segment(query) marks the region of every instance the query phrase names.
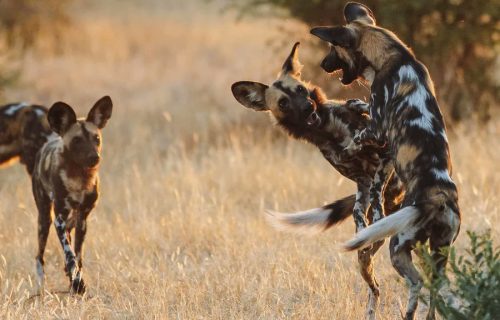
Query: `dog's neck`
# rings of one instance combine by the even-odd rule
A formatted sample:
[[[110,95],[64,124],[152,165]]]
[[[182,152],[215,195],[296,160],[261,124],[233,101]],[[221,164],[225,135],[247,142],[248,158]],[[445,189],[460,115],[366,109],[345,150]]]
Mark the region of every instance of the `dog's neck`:
[[[366,68],[363,72],[363,77],[367,80],[372,82],[376,79],[391,73],[395,66],[400,65],[402,60],[411,59],[409,60],[414,60],[415,58],[410,48],[407,47],[395,34],[388,30],[375,26],[367,26],[357,23],[356,26],[361,29],[365,29],[359,43],[358,49],[356,51],[361,54],[368,63],[370,67]],[[365,75],[366,69],[371,69],[373,69],[374,75],[370,76],[370,74]]]

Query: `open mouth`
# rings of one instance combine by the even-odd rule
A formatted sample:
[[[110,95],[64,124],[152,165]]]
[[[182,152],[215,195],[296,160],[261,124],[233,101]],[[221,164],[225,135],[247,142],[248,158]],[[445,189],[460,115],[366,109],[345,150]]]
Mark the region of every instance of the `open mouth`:
[[[318,127],[321,123],[321,119],[317,113],[316,111],[313,111],[308,117],[306,120],[307,125],[309,126],[313,126]]]

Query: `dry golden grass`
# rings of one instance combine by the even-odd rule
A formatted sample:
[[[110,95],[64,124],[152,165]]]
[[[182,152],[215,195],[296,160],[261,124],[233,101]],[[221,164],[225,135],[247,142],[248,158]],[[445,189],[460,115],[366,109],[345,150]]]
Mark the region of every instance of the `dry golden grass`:
[[[245,79],[272,81],[289,47],[274,51],[268,47],[268,40],[281,38],[274,20],[245,20],[237,24],[231,16],[218,16],[216,8],[220,3],[171,2],[107,1],[104,5],[96,1],[74,7],[74,24],[58,45],[61,54],[55,55],[50,51],[55,45],[48,40],[23,58],[22,83],[4,92],[9,101],[22,100],[50,104],[59,99],[74,105],[83,113],[101,95],[111,94],[115,104],[114,114],[104,132],[104,159],[101,171],[101,197],[99,205],[90,216],[88,237],[85,243],[84,275],[89,286],[88,293],[82,298],[56,292],[67,289],[68,283],[63,271],[62,251],[52,229],[46,253],[47,292],[44,297],[31,297],[35,292],[36,213],[28,179],[22,167],[17,165],[0,171],[0,319],[13,319],[363,319],[367,290],[358,273],[355,254],[341,252],[340,244],[354,234],[353,223],[349,221],[320,235],[309,237],[278,233],[266,224],[263,214],[265,208],[290,211],[317,206],[354,192],[354,185],[335,172],[312,146],[289,139],[272,127],[264,115],[245,110],[233,99],[229,89],[231,82]],[[500,233],[494,226],[499,223],[500,149],[498,121],[485,128],[456,128],[451,134],[454,175],[460,189],[463,218],[462,230],[492,228],[496,241]],[[395,319],[406,302],[406,287],[390,266],[386,245],[379,253],[376,270],[382,289],[380,319]],[[307,29],[290,21],[284,23],[288,30],[296,30],[297,38],[307,39]],[[466,243],[463,231],[456,242],[459,249]]]

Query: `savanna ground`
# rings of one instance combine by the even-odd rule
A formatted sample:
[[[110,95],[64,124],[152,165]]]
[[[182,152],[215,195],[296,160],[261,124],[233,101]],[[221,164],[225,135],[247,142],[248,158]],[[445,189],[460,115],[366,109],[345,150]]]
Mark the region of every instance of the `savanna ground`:
[[[268,117],[246,110],[235,101],[229,90],[231,83],[240,80],[272,81],[295,39],[302,40],[306,50],[310,38],[306,27],[294,22],[268,19],[246,19],[237,23],[233,14],[219,15],[220,2],[168,1],[117,1],[75,3],[71,12],[73,23],[57,42],[46,40],[33,49],[20,61],[22,77],[16,85],[5,90],[6,101],[29,101],[49,105],[59,99],[73,105],[82,116],[99,97],[109,93],[114,102],[113,116],[104,131],[103,163],[101,169],[101,200],[90,217],[84,257],[84,275],[89,286],[88,293],[82,298],[66,295],[68,283],[63,271],[62,251],[52,228],[46,253],[47,292],[43,297],[35,296],[36,212],[27,175],[21,166],[15,165],[0,171],[0,319],[96,319],[363,319],[367,290],[357,271],[356,254],[342,252],[340,244],[354,234],[353,223],[349,221],[324,233],[311,237],[279,233],[266,224],[263,213],[265,209],[292,211],[314,207],[354,192],[356,186],[335,172],[312,146],[291,140],[270,124]],[[450,135],[455,180],[458,184],[463,218],[462,231],[456,243],[460,253],[466,243],[465,230],[483,230],[491,227],[496,242],[500,237],[499,224],[500,150],[498,119],[480,129],[472,124],[452,127]],[[406,302],[406,286],[389,264],[387,245],[378,256],[376,270],[382,289],[380,319],[395,319]],[[283,28],[297,36],[283,47],[275,44],[284,40]],[[304,79],[317,67],[320,53],[304,69]],[[342,94],[349,96],[348,87]]]

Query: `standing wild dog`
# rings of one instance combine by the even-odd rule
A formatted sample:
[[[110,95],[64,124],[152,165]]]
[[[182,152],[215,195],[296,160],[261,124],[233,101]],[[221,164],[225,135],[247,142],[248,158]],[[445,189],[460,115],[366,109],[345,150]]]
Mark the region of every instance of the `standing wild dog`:
[[[13,103],[0,107],[0,165],[8,163],[17,158],[25,165],[28,172],[31,176],[33,170],[36,154],[46,141],[52,132],[46,119],[47,111],[45,107],[38,105],[32,105],[25,103]]]
[[[85,287],[81,272],[82,266],[82,247],[87,228],[86,223],[87,217],[95,205],[98,197],[98,166],[100,161],[101,143],[101,131],[111,116],[112,110],[112,102],[110,97],[106,96],[97,101],[85,119],[77,119],[75,112],[70,106],[62,102],[55,103],[48,112],[48,121],[52,130],[57,133],[57,137],[51,139],[45,144],[37,155],[32,181],[33,192],[38,210],[38,237],[39,247],[36,259],[37,274],[42,288],[44,283],[43,257],[52,218],[51,214],[52,208],[55,215],[54,225],[65,256],[65,269],[70,281],[71,292],[84,293]],[[75,237],[74,252],[71,247],[70,231],[75,227]]]
[[[301,65],[298,59],[298,43],[296,43],[284,64],[277,80],[270,86],[261,83],[246,81],[237,82],[232,85],[233,96],[244,106],[259,111],[269,111],[279,126],[295,138],[305,140],[317,146],[323,155],[341,174],[355,182],[358,189],[357,193],[320,208],[293,214],[270,213],[269,219],[278,227],[307,229],[318,228],[325,230],[353,215],[357,230],[365,228],[367,224],[365,217],[370,197],[369,190],[372,179],[380,163],[382,148],[367,146],[349,158],[343,157],[343,151],[351,142],[356,132],[365,128],[369,121],[367,113],[367,104],[355,99],[346,102],[327,100],[320,88],[304,82],[300,78]],[[358,251],[358,259],[362,276],[371,289],[368,307],[368,312],[373,318],[379,295],[379,288],[373,272],[373,257],[384,241],[380,241],[369,249]],[[389,214],[399,208],[399,202],[402,197],[402,188],[397,177],[392,177],[385,193],[385,209]],[[374,211],[372,207],[367,218],[370,222],[374,219]]]
[[[406,193],[401,210],[361,231],[347,246],[348,250],[360,249],[388,236],[392,236],[390,243],[391,261],[398,273],[410,282],[410,294],[405,319],[414,319],[422,281],[412,261],[411,252],[417,243],[429,240],[438,272],[443,272],[448,258],[440,253],[440,249],[450,246],[458,235],[460,223],[457,189],[451,177],[451,165],[449,149],[444,122],[435,97],[433,84],[425,66],[416,59],[411,51],[391,32],[375,25],[375,19],[371,11],[366,6],[356,3],[348,3],[343,12],[348,25],[342,26],[312,28],[311,33],[341,49],[331,65],[339,65],[341,61],[360,74],[363,68],[372,70],[372,77],[370,109],[371,119],[369,129],[358,135],[356,142],[363,144],[364,140],[386,140],[397,176],[404,182]],[[427,319],[435,319],[434,297],[432,295]]]

